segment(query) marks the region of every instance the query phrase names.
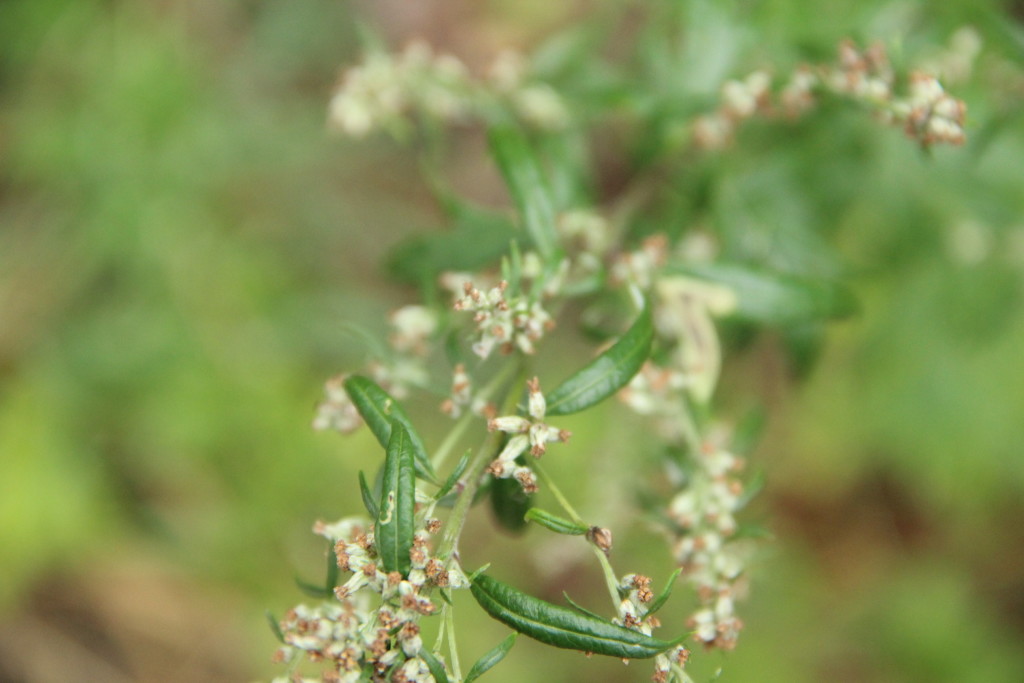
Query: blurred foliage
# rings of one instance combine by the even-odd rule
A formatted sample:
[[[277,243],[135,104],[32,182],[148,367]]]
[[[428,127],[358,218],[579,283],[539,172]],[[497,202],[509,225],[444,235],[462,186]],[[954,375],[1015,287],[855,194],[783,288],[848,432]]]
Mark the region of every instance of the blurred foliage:
[[[356,145],[327,138],[322,113],[338,65],[357,59],[355,15],[379,27],[394,45],[420,33],[466,58],[491,56],[499,43],[542,43],[541,36],[572,23],[573,29],[543,47],[537,71],[595,111],[611,103],[633,111],[676,97],[648,138],[624,140],[613,119],[594,143],[594,179],[565,179],[576,193],[596,193],[663,152],[677,116],[702,110],[723,80],[767,64],[784,73],[801,60],[828,59],[841,38],[891,40],[905,65],[930,58],[960,26],[974,25],[986,45],[972,79],[950,86],[969,106],[968,145],[927,154],[856,112],[828,106],[798,124],[766,123],[745,127],[733,148],[679,170],[680,193],[636,227],[638,234],[712,224],[741,255],[802,272],[852,272],[861,313],[855,320],[787,339],[737,337],[722,394],[744,408],[755,390],[767,405],[768,427],[753,459],[768,481],[751,514],[776,533],[756,570],[744,637],[729,658],[695,658],[700,681],[720,664],[734,681],[1024,681],[1024,457],[1024,222],[1023,33],[1020,4],[989,2],[675,2],[649,10],[687,28],[689,39],[667,47],[638,37],[651,79],[624,93],[620,74],[596,74],[558,52],[610,41],[643,6],[621,2],[380,3],[162,0],[10,0],[0,4],[0,583],[0,679],[67,680],[67,671],[93,672],[92,680],[219,680],[270,676],[273,640],[260,614],[293,602],[292,571],[307,576],[323,567],[310,522],[358,511],[357,469],[372,469],[373,438],[365,431],[344,443],[307,429],[323,378],[362,361],[364,345],[343,323],[352,322],[383,334],[382,314],[412,294],[387,282],[379,265],[403,235],[444,222],[409,155],[382,142]],[[608,519],[644,477],[615,461],[614,450],[640,447],[612,406],[565,422],[610,481],[575,494]],[[577,599],[601,585],[555,545],[505,538],[482,526],[470,530],[472,560],[503,552],[544,577],[556,596],[571,576]],[[522,641],[492,678],[527,681],[542,657],[549,680],[623,680],[624,673]],[[500,197],[494,168],[481,173],[482,143],[468,136],[447,161],[452,183],[483,202]],[[465,647],[482,654],[504,637],[504,629],[482,619]],[[661,540],[636,527],[618,552],[626,558]],[[551,458],[550,470],[565,481],[575,465]],[[846,262],[821,256],[836,242]]]

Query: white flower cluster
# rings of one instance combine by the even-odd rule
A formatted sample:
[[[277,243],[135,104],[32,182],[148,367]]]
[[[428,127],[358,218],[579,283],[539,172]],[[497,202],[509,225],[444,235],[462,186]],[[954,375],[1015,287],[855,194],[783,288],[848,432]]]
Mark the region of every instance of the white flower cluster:
[[[450,395],[441,403],[441,411],[455,419],[459,418],[467,408],[473,414],[489,419],[495,417],[497,409],[493,403],[487,401],[481,396],[474,396],[472,389],[472,380],[463,363],[459,363],[454,367]]]
[[[538,458],[545,454],[548,443],[559,442],[567,442],[571,436],[570,432],[553,427],[545,423],[546,401],[540,389],[538,378],[535,377],[527,383],[529,392],[528,407],[529,418],[517,415],[495,417],[488,422],[489,431],[499,431],[512,435],[498,456],[489,466],[487,471],[496,477],[501,478],[515,477],[527,493],[537,492],[536,477],[529,467],[516,465],[515,460],[528,450],[534,457]]]
[[[707,645],[727,649],[734,648],[742,623],[735,614],[734,601],[750,549],[732,539],[737,529],[734,514],[739,505],[743,491],[742,485],[736,475],[743,467],[743,460],[711,441],[706,441],[701,450],[693,455],[693,466],[685,489],[674,497],[667,508],[668,515],[681,531],[673,549],[676,560],[683,569],[683,574],[697,590],[701,605],[689,622],[697,638]]]
[[[346,71],[329,104],[328,121],[331,126],[350,136],[361,137],[379,129],[400,133],[408,125],[410,117],[416,115],[448,123],[457,123],[483,116],[488,108],[496,103],[509,109],[527,125],[544,130],[561,130],[570,123],[570,115],[563,99],[550,85],[529,81],[524,58],[513,52],[501,52],[492,66],[487,79],[474,79],[463,62],[451,55],[434,53],[427,43],[415,41],[399,54],[374,53],[366,57],[363,64]]]
[[[661,625],[660,620],[648,611],[655,597],[650,588],[651,578],[640,574],[628,574],[621,578],[617,587],[619,594],[623,596],[618,608],[618,615],[614,622],[646,635],[652,635],[653,630]],[[656,683],[667,683],[671,680],[679,680],[672,674],[681,674],[689,656],[688,648],[679,645],[655,657],[655,672],[652,680]]]
[[[693,122],[692,137],[695,145],[704,149],[721,149],[731,142],[740,122],[759,114],[771,116],[780,112],[789,117],[801,115],[816,105],[816,91],[826,91],[864,104],[875,111],[883,122],[903,126],[907,135],[926,147],[936,143],[961,144],[964,140],[965,103],[945,93],[936,78],[921,72],[911,73],[907,95],[899,96],[895,91],[896,80],[884,46],[876,43],[861,51],[852,41],[846,40],[839,45],[836,64],[815,67],[803,65],[794,70],[776,97],[771,91],[771,76],[766,71],[755,71],[744,79],[727,81],[722,87],[720,104],[715,112],[698,118]],[[958,74],[967,71],[980,48],[968,33],[955,44],[959,46]]]
[[[729,80],[721,87],[721,102],[717,112],[697,118],[694,122],[692,132],[693,138],[698,147],[705,149],[720,149],[731,141],[735,131],[741,121],[767,109],[769,105],[771,78],[766,71],[755,71],[742,80]]]
[[[419,591],[425,585],[449,588],[466,588],[470,582],[456,565],[446,569],[439,559],[429,556],[428,537],[440,528],[438,520],[427,520],[424,528],[416,532],[411,557],[413,566],[405,580],[398,572],[384,573],[378,566],[370,523],[360,518],[347,518],[333,524],[316,523],[314,531],[334,542],[334,550],[339,568],[352,573],[348,581],[335,589],[337,601],[312,608],[302,605],[290,610],[280,624],[285,643],[275,654],[275,662],[292,662],[300,656],[326,667],[322,680],[352,683],[361,680],[382,680],[386,672],[392,671],[388,680],[403,683],[430,683],[434,681],[424,660],[418,656],[423,646],[419,624],[420,619],[437,611],[436,605]],[[381,595],[378,607],[371,609],[371,592]]]
[[[399,129],[406,124],[405,117],[414,112],[449,122],[457,121],[469,117],[472,104],[472,86],[467,69],[459,60],[449,55],[434,55],[429,46],[422,42],[413,42],[399,55],[375,53],[368,56],[363,64],[346,71],[341,83],[329,102],[328,122],[335,128],[354,137],[362,137],[376,129]]]
[[[495,347],[507,354],[517,349],[526,354],[534,354],[536,342],[540,340],[545,332],[554,327],[554,322],[538,301],[524,295],[517,295],[508,300],[505,295],[508,285],[505,280],[484,293],[474,287],[471,282],[465,281],[462,296],[454,302],[454,310],[472,312],[478,336],[472,347],[474,353],[483,358],[488,357]]]

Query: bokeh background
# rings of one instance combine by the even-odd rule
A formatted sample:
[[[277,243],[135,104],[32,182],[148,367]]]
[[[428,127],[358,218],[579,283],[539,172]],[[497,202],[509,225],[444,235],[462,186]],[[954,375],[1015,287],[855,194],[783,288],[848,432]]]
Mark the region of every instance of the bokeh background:
[[[312,522],[359,511],[353,475],[379,458],[367,435],[314,434],[308,426],[325,377],[363,364],[366,352],[347,322],[384,334],[386,313],[415,294],[389,280],[379,264],[405,236],[444,225],[411,151],[380,137],[357,143],[328,135],[324,108],[340,66],[358,60],[360,23],[397,48],[417,36],[481,69],[504,46],[527,50],[564,28],[609,17],[625,3],[524,0],[394,0],[354,3],[331,0],[6,0],[0,3],[0,681],[264,681],[278,673],[264,610],[280,613],[302,599],[292,579],[321,573],[324,547],[308,532]],[[735,351],[722,389],[726,406],[764,405],[768,424],[750,459],[768,483],[748,515],[773,533],[753,566],[752,595],[742,608],[748,626],[735,653],[694,655],[698,682],[724,667],[722,681],[1024,681],[1024,168],[1024,6],[1017,2],[795,1],[713,3],[724,30],[712,42],[738,40],[727,75],[739,76],[758,66],[829,57],[842,37],[902,44],[909,62],[931,58],[963,26],[973,26],[984,43],[974,74],[951,88],[969,107],[968,145],[927,154],[863,114],[836,106],[793,126],[754,125],[717,160],[709,179],[718,190],[713,218],[726,226],[773,225],[794,244],[830,241],[843,254],[862,305],[855,318],[830,325],[813,363],[793,363],[793,340],[763,334]],[[568,585],[581,600],[601,583],[586,559],[538,534],[510,539],[482,517],[469,530],[469,566],[500,557],[509,575],[555,596]],[[570,492],[586,512],[608,515],[631,497],[618,482],[637,480],[632,423],[613,405],[575,420],[575,448],[610,476]],[[650,670],[546,649],[522,639],[491,680],[644,681]],[[480,201],[505,201],[478,132],[463,130],[447,161],[453,184]],[[619,514],[607,521],[621,539],[616,566],[665,577],[669,568],[657,533]],[[470,659],[493,646],[505,632],[466,604],[461,645]],[[572,481],[577,461],[551,458],[549,467]],[[442,432],[425,408],[420,419],[428,439]],[[680,615],[665,617],[670,629],[681,629],[687,599],[680,590]],[[613,146],[597,157],[615,178]]]

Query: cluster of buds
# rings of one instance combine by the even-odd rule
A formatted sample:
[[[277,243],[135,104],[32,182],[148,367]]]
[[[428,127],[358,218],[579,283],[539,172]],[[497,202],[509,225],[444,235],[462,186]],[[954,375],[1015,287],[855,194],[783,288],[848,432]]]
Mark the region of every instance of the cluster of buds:
[[[699,117],[694,121],[692,133],[695,144],[702,149],[717,149],[723,147],[732,140],[735,130],[742,121],[767,110],[770,106],[769,102],[771,81],[770,75],[764,71],[755,71],[742,80],[730,80],[724,83],[721,89],[721,101],[718,109],[711,114]]]
[[[414,112],[449,122],[461,120],[470,114],[472,106],[472,85],[466,67],[455,57],[448,55],[434,55],[429,46],[422,42],[413,42],[399,55],[377,53],[368,56],[363,65],[347,70],[329,105],[329,124],[352,137],[361,137],[378,128],[397,130],[407,124],[405,117]]]
[[[652,635],[653,630],[661,625],[659,619],[649,612],[655,596],[650,588],[651,578],[640,574],[628,574],[621,578],[617,587],[622,598],[618,607],[618,616],[612,621],[632,630],[648,635]],[[672,679],[673,672],[681,673],[689,657],[689,649],[679,645],[655,657],[655,672],[651,679],[656,683],[667,683]]]
[[[743,624],[735,614],[734,601],[745,564],[746,547],[732,539],[737,529],[734,514],[740,504],[743,488],[736,475],[743,467],[743,460],[709,440],[693,456],[693,468],[685,489],[673,498],[668,507],[667,513],[680,532],[674,546],[674,555],[688,581],[696,588],[701,604],[690,620],[695,636],[709,647],[733,649]]]
[[[410,118],[416,115],[451,124],[483,116],[494,102],[504,107],[529,126],[544,130],[562,130],[570,123],[571,118],[564,100],[551,86],[528,79],[526,64],[521,56],[510,51],[498,54],[485,79],[474,78],[461,60],[449,54],[437,54],[423,41],[413,41],[399,54],[374,53],[368,56],[362,65],[347,69],[329,104],[328,121],[333,128],[353,137],[362,137],[377,129],[400,132],[408,126]]]
[[[479,396],[474,396],[472,390],[472,381],[463,363],[459,363],[454,367],[450,396],[441,403],[441,411],[455,419],[461,416],[464,410],[468,409],[474,414],[490,419],[496,416],[497,410],[494,404]]]
[[[884,46],[878,42],[861,51],[852,41],[846,40],[839,44],[837,62],[817,67],[801,65],[793,72],[777,95],[772,93],[770,76],[765,71],[755,71],[744,79],[727,81],[722,87],[720,103],[716,111],[694,120],[692,135],[695,144],[702,149],[720,149],[730,143],[741,122],[756,115],[772,116],[780,112],[792,119],[813,108],[817,100],[815,91],[824,91],[856,101],[875,111],[884,122],[903,127],[908,135],[925,147],[938,143],[961,144],[964,140],[963,128],[966,108],[963,102],[946,94],[935,77],[921,72],[911,73],[907,95],[901,96],[895,92],[896,78]],[[973,43],[964,48],[964,59],[974,60],[979,48]]]
[[[570,432],[553,427],[545,423],[546,401],[540,389],[539,381],[536,377],[526,383],[529,391],[528,406],[529,417],[516,415],[496,417],[489,421],[488,426],[489,431],[501,431],[511,436],[498,456],[488,467],[488,472],[499,478],[515,477],[527,493],[537,492],[536,477],[529,467],[517,465],[515,461],[519,456],[528,451],[535,459],[545,455],[548,442],[567,442],[571,436]]]
[[[285,644],[275,653],[275,662],[292,662],[298,655],[327,667],[322,680],[353,683],[360,680],[383,681],[390,671],[389,681],[414,682],[432,681],[426,662],[418,656],[423,646],[419,624],[420,618],[433,614],[438,607],[420,591],[426,585],[447,588],[466,588],[470,582],[456,565],[446,569],[439,559],[429,555],[428,537],[440,529],[440,521],[430,519],[416,532],[411,553],[412,567],[406,579],[397,572],[384,573],[380,568],[374,547],[372,526],[362,518],[347,518],[332,524],[316,523],[314,532],[332,541],[339,568],[352,574],[345,584],[334,589],[337,601],[314,608],[301,605],[289,611],[280,625]],[[370,608],[372,593],[381,596],[376,610]]]
[[[508,283],[504,281],[484,293],[474,287],[471,282],[465,282],[462,296],[455,301],[454,310],[473,312],[478,336],[471,349],[480,357],[487,358],[496,346],[506,355],[517,349],[526,354],[534,354],[536,342],[555,325],[550,316],[537,301],[521,295],[506,299]]]

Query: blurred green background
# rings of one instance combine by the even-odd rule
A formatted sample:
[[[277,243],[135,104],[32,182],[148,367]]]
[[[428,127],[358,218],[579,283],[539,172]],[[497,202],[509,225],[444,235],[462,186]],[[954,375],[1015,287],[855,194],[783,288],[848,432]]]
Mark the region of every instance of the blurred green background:
[[[268,661],[275,645],[263,614],[301,601],[292,578],[318,576],[323,554],[310,523],[359,511],[353,474],[379,457],[365,432],[347,440],[308,429],[323,379],[364,361],[365,350],[344,327],[351,320],[383,334],[385,313],[415,295],[389,282],[379,266],[390,248],[413,232],[442,226],[438,208],[418,173],[415,155],[385,140],[346,142],[325,133],[325,105],[340,66],[358,59],[357,20],[372,26],[395,48],[419,36],[481,69],[501,46],[532,46],[561,28],[604,16],[618,3],[521,0],[344,3],[338,0],[7,0],[0,3],[0,681],[220,681],[268,679],[280,671]],[[1024,6],[1014,2],[763,2],[720,4],[721,41],[742,35],[725,75],[740,76],[759,65],[829,57],[841,38],[897,40],[909,62],[930,57],[960,26],[975,26],[985,45],[973,77],[950,87],[969,107],[968,145],[927,155],[862,113],[829,107],[797,126],[752,125],[707,173],[716,192],[710,216],[729,230],[764,224],[795,244],[838,243],[862,303],[859,317],[831,326],[816,365],[802,377],[782,350],[795,342],[766,334],[733,356],[723,389],[726,404],[765,403],[769,428],[751,458],[768,483],[750,515],[775,533],[755,563],[745,631],[734,654],[694,655],[697,681],[723,666],[722,681],[1024,681],[1024,127],[1020,118],[1024,96]],[[464,549],[471,567],[505,553],[504,574],[557,593],[571,583],[601,587],[586,558],[537,536],[508,540],[483,520],[471,527]],[[637,446],[616,405],[575,420],[574,453],[590,453],[609,478],[573,493],[584,508],[607,516],[632,495],[614,487],[619,474],[639,479],[614,453]],[[647,681],[650,668],[549,651],[523,639],[492,680]],[[478,199],[501,201],[501,190],[477,134],[465,133],[450,154],[452,183]],[[623,520],[616,566],[664,577],[669,569],[657,533]],[[470,660],[500,640],[504,630],[465,604],[458,617],[477,624],[460,641]],[[550,459],[550,469],[572,479],[573,461]],[[422,412],[427,438],[440,433]],[[665,622],[681,628],[685,608]]]

